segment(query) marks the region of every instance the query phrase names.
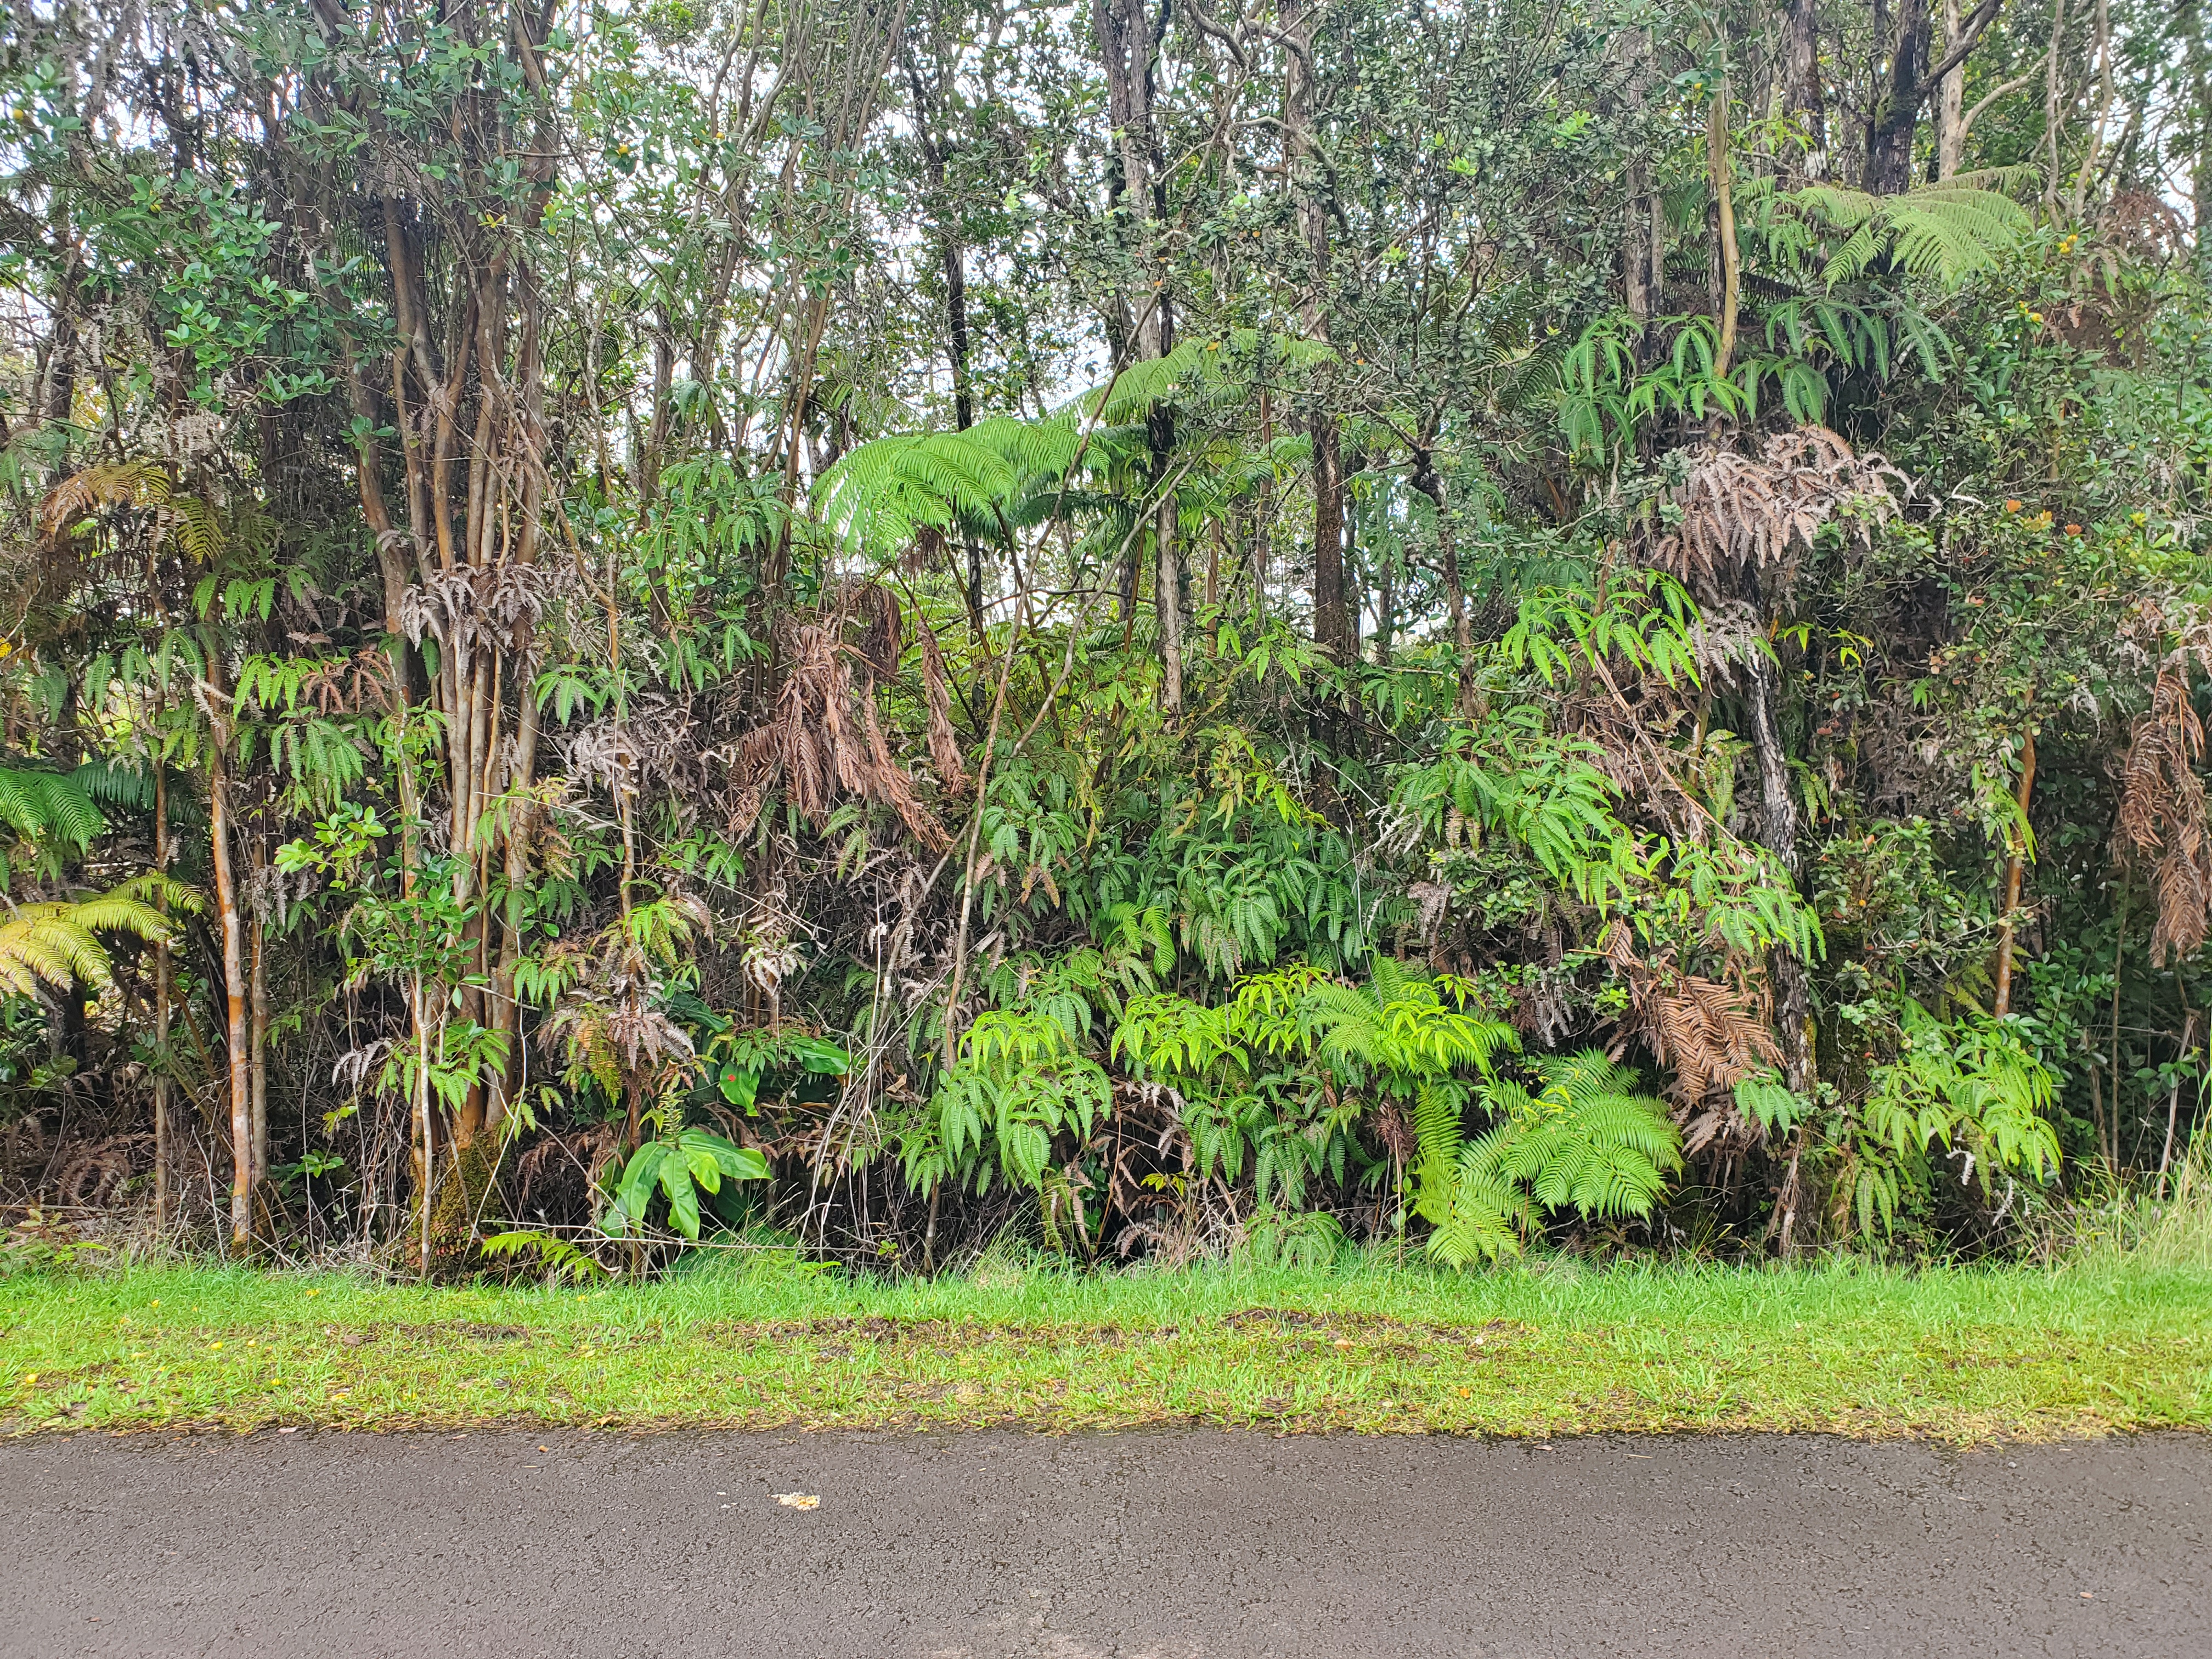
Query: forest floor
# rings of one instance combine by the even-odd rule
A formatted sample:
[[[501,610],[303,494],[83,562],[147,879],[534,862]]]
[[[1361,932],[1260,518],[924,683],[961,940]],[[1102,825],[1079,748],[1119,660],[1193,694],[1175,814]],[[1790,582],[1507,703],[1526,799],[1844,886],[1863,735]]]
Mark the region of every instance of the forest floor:
[[[1495,1659],[1911,1656],[2157,1659],[2211,1652],[2212,1437],[2174,1434],[1976,1449],[1810,1436],[1589,1437],[1554,1441],[1267,1435],[1154,1429],[1107,1434],[687,1431],[642,1436],[563,1429],[445,1434],[40,1435],[0,1443],[0,1652],[125,1659],[189,1653],[235,1659],[784,1655],[811,1659]]]
[[[504,1424],[630,1429],[1024,1427],[1052,1431],[1170,1425],[1542,1437],[1583,1433],[1746,1431],[1918,1437],[1961,1444],[2054,1440],[2160,1428],[2212,1429],[2212,1271],[2115,1263],[2057,1271],[1587,1267],[1567,1261],[1461,1275],[1375,1257],[1322,1272],[1213,1269],[1083,1275],[1006,1264],[927,1281],[889,1282],[817,1272],[775,1260],[605,1288],[422,1287],[354,1276],[177,1267],[19,1274],[0,1283],[0,1435],[57,1428],[463,1430]]]

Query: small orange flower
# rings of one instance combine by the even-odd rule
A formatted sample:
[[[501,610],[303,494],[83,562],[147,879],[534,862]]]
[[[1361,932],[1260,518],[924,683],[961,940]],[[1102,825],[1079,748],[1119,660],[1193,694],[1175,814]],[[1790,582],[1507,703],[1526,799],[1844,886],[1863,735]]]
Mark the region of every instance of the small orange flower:
[[[2080,536],[2082,532],[2082,526],[2078,524],[2069,524],[2064,526],[2065,533],[2070,536]]]
[[[2022,510],[2022,502],[2016,499],[2008,499],[2004,504],[2004,510],[2009,514],[2017,514]]]

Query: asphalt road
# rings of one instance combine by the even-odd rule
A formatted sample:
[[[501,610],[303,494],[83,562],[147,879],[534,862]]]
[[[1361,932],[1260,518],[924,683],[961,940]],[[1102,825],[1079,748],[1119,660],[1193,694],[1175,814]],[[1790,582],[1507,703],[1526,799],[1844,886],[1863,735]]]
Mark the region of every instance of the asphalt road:
[[[630,1659],[696,1655],[897,1659],[908,1656],[2212,1656],[2212,1439],[2186,1437],[1972,1451],[1787,1437],[1490,1443],[1422,1437],[1302,1437],[1180,1431],[1107,1436],[480,1433],[457,1438],[262,1433],[247,1438],[35,1438],[0,1444],[0,1654],[9,1656],[564,1656]],[[776,1493],[818,1497],[813,1509],[777,1504]]]

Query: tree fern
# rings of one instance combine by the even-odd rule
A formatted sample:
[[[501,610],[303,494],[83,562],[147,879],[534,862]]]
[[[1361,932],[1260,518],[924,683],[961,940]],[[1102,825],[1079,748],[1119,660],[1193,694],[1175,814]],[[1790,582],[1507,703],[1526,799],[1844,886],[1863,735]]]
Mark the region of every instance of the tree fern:
[[[1812,185],[1778,198],[1770,231],[1771,251],[1784,265],[1796,265],[1817,257],[1816,244],[1829,242],[1816,279],[1827,289],[1857,279],[1886,256],[1907,272],[1953,286],[1999,260],[2031,222],[2028,214],[2005,191],[2016,185],[2021,169],[2008,169],[1964,174],[1893,196],[1877,196],[1830,184]]]
[[[32,769],[0,768],[0,823],[15,832],[21,847],[28,851],[40,879],[57,880],[66,864],[83,856],[94,839],[106,830],[106,820],[81,783],[73,777]],[[0,885],[9,878],[9,860],[0,854]]]
[[[126,885],[79,902],[43,902],[19,906],[0,925],[0,986],[26,997],[36,995],[42,984],[59,990],[77,983],[101,992],[112,987],[112,965],[106,951],[95,934],[100,931],[124,933],[150,942],[168,937],[169,923]]]
[[[1187,338],[1160,359],[1127,364],[1108,386],[1083,394],[1070,408],[1102,426],[1126,426],[1143,420],[1159,404],[1179,398],[1240,397],[1255,375],[1316,366],[1334,357],[1334,350],[1324,343],[1240,327],[1211,338]]]
[[[994,514],[1043,481],[1059,481],[1073,461],[1081,436],[1066,417],[1026,422],[1002,416],[988,419],[963,431],[893,434],[859,446],[827,470],[815,487],[814,501],[822,519],[847,544],[879,556],[892,551],[924,528],[945,534],[970,520],[988,526]]]

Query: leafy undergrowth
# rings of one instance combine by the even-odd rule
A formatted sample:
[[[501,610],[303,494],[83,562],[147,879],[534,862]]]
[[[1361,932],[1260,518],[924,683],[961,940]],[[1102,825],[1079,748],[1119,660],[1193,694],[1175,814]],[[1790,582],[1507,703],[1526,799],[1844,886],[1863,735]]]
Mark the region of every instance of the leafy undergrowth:
[[[0,1285],[0,1431],[310,1425],[362,1430],[449,1429],[513,1421],[626,1428],[1025,1425],[1047,1431],[1177,1422],[1274,1429],[1553,1436],[1589,1431],[1759,1430],[1979,1440],[2051,1438],[2162,1427],[2212,1428],[2212,1271],[2131,1266],[2059,1272],[1536,1268],[1463,1277],[1384,1261],[1328,1272],[1210,1271],[1086,1278],[1016,1269],[926,1283],[879,1284],[767,1267],[609,1289],[418,1288],[344,1277],[179,1269],[21,1277]]]

